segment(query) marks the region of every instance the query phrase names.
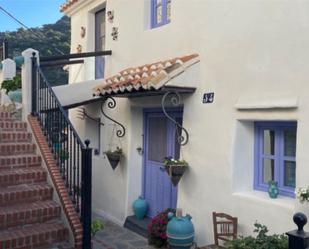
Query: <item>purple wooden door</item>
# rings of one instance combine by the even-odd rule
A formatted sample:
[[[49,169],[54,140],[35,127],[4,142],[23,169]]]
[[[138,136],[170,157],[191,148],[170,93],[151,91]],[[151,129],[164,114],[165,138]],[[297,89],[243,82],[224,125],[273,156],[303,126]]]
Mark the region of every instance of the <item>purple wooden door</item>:
[[[177,187],[173,186],[169,177],[164,168],[163,163],[165,157],[171,156],[177,158],[179,158],[180,147],[177,140],[175,125],[162,114],[164,113],[147,111],[149,112],[145,112],[145,134],[144,145],[145,151],[144,155],[143,194],[149,205],[148,217],[153,217],[158,213],[168,208],[176,208],[177,202]],[[182,122],[182,111],[170,112],[170,115],[177,119],[179,123]]]

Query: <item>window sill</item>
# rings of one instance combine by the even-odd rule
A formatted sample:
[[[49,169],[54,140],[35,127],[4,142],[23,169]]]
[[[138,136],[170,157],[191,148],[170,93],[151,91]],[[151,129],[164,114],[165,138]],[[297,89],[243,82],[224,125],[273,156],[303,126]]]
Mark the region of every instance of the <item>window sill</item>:
[[[151,24],[150,26],[150,30],[155,30],[162,27],[167,26],[172,22],[170,20],[169,22],[165,22],[158,24]]]
[[[245,199],[249,201],[254,201],[263,202],[266,204],[276,205],[276,206],[288,209],[294,209],[295,205],[295,199],[291,197],[281,196],[277,196],[279,197],[275,199],[271,199],[268,195],[268,193],[261,191],[247,191],[243,192],[236,192],[232,194],[233,197],[240,198],[244,200]]]

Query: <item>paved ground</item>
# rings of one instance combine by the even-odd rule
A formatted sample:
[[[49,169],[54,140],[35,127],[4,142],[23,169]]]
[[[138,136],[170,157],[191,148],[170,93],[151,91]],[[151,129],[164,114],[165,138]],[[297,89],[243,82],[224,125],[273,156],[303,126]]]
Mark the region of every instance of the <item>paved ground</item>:
[[[100,217],[104,222],[105,227],[103,231],[98,232],[93,241],[93,249],[155,249],[152,247],[148,246],[147,239],[134,233],[123,227],[118,226],[110,221],[105,220]]]

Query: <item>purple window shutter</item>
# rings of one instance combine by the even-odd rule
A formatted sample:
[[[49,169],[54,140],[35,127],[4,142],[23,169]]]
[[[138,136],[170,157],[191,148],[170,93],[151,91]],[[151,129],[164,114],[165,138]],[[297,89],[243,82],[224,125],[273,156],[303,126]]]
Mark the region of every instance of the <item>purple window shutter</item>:
[[[157,15],[157,8],[159,3],[158,0],[151,0],[151,28],[156,28],[164,25],[169,23],[168,12],[168,2],[169,4],[170,0],[161,0],[162,10],[162,17],[161,22],[158,22]]]
[[[295,176],[295,164],[296,136],[296,132],[297,122],[255,122],[255,131],[254,135],[255,143],[254,145],[255,149],[254,185],[254,189],[263,191],[267,191],[268,187],[268,184],[264,182],[264,161],[271,160],[273,161],[274,169],[274,180],[278,182],[280,194],[288,196],[295,197],[294,189],[293,185],[295,185],[295,177],[293,180],[293,176]],[[264,132],[269,130],[274,131],[274,150],[269,154],[264,154]],[[285,145],[285,139],[284,135],[287,133],[289,135],[285,138],[291,138],[293,139],[289,141],[287,140]],[[292,155],[285,156],[285,150]],[[291,174],[292,176],[287,177],[285,172]],[[286,182],[291,186],[287,186]],[[290,148],[286,147],[290,145]]]
[[[105,26],[106,10],[104,9],[97,12],[96,11],[95,18],[95,51],[103,51],[105,48]],[[105,60],[104,56],[99,56],[95,57],[95,78],[97,79],[104,78],[105,64]]]

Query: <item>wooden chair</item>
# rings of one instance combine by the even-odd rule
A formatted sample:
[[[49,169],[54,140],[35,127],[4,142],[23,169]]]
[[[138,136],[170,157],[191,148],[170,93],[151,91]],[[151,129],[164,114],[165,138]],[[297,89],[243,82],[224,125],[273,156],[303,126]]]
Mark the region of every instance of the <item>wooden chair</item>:
[[[215,244],[206,246],[199,249],[211,249],[224,248],[224,247],[220,245],[219,240],[221,240],[224,242],[232,240],[237,238],[237,227],[238,221],[237,217],[233,217],[227,214],[223,213],[219,213],[213,212],[213,218],[214,238]]]

